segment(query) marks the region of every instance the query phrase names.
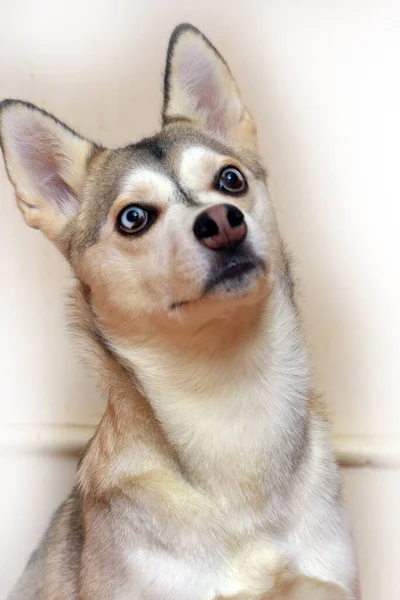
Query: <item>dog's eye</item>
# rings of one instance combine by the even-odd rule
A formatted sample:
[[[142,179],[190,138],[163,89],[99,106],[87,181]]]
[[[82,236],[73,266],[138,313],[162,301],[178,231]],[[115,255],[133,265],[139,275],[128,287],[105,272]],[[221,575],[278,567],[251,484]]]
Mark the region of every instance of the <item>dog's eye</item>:
[[[219,190],[224,192],[235,193],[239,193],[244,191],[246,187],[246,180],[242,173],[235,167],[230,166],[223,169],[219,175],[218,186]]]
[[[150,220],[149,217],[149,212],[143,208],[135,205],[130,205],[123,209],[120,213],[117,220],[118,226],[121,231],[128,234],[135,234],[145,229],[148,225]]]

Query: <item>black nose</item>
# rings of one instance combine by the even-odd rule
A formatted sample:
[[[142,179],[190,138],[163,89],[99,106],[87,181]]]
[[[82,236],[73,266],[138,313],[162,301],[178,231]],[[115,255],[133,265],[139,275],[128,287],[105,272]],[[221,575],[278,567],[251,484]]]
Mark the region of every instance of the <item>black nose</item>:
[[[211,207],[199,214],[196,219],[193,226],[193,232],[197,239],[207,247],[213,250],[219,250],[223,248],[233,248],[245,239],[247,232],[247,227],[243,213],[237,207],[227,204],[219,204]]]

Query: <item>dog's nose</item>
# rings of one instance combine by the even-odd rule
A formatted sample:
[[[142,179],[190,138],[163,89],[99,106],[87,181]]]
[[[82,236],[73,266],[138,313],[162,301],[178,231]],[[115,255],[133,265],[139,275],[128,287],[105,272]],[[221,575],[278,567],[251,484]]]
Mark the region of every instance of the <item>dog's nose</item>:
[[[243,213],[235,206],[228,204],[218,204],[211,207],[199,214],[196,219],[193,226],[193,231],[197,239],[207,247],[213,250],[219,250],[225,248],[233,248],[245,239],[247,232],[247,227]]]

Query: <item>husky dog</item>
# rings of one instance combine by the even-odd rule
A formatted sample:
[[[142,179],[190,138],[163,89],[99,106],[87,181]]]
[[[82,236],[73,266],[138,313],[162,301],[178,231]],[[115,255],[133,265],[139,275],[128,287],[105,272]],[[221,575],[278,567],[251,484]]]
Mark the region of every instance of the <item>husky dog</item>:
[[[347,515],[341,499],[339,473],[329,439],[329,429],[323,409],[314,396],[289,266],[268,194],[265,170],[258,155],[255,124],[243,101],[225,60],[195,27],[183,23],[173,31],[166,60],[162,129],[157,135],[112,151],[84,138],[43,110],[19,100],[5,100],[0,106],[1,143],[8,175],[14,186],[19,207],[28,225],[41,230],[67,258],[77,279],[73,297],[73,320],[109,401],[100,425],[80,459],[75,489],[57,512],[10,598],[14,600],[212,600],[216,598],[294,600],[354,600],[359,597],[357,568]]]

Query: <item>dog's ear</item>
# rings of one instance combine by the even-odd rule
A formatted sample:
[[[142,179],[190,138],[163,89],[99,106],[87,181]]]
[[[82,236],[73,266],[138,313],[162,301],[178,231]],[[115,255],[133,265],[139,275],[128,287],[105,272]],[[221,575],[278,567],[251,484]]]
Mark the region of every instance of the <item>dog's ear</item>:
[[[163,125],[176,120],[187,120],[206,129],[211,134],[221,138],[232,145],[252,149],[256,149],[256,128],[252,118],[242,101],[238,88],[224,59],[207,39],[193,26],[184,23],[175,29],[170,39],[167,56],[164,85]]]
[[[82,138],[52,116],[33,105],[19,101],[7,100],[0,103],[0,141],[9,177],[15,188],[18,205],[28,225],[41,230],[53,241],[57,244],[61,233],[68,221],[78,212],[82,190],[86,178],[88,162],[97,146]]]

